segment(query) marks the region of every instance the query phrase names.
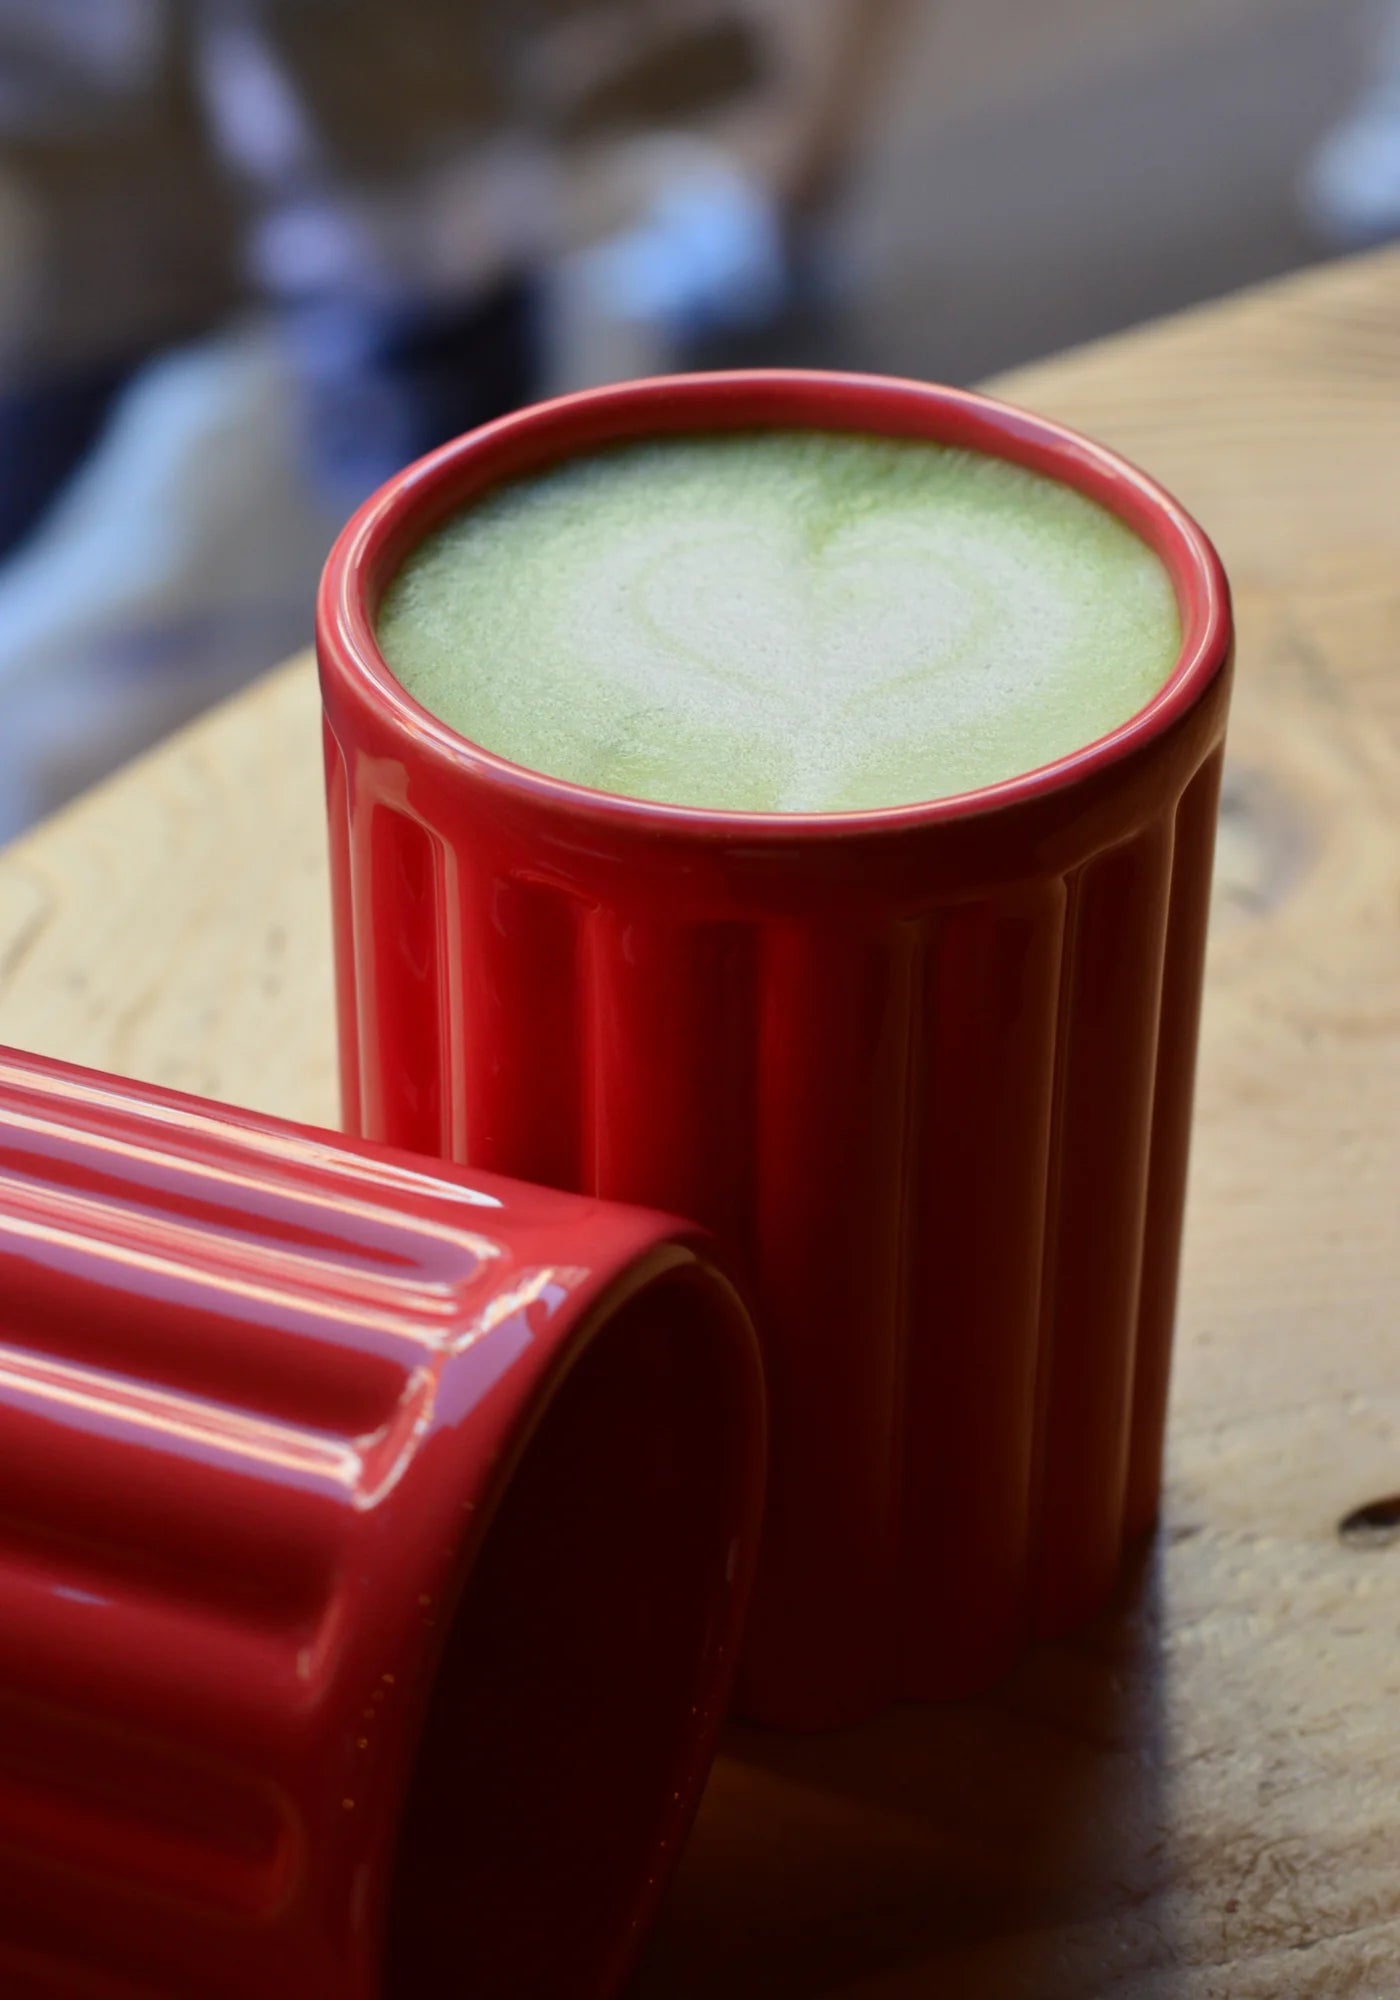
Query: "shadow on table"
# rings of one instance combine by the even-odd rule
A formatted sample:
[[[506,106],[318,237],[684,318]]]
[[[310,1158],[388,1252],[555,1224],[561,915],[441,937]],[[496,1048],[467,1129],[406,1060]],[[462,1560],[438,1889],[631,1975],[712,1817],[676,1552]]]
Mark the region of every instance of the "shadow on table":
[[[813,1739],[736,1728],[730,1734],[633,2000],[790,2000],[849,1991],[867,2000],[939,1995],[939,2000],[1084,2000],[1150,1980],[1153,2000],[1165,2000],[1175,1988],[1164,1839],[1164,1695],[1159,1546],[1145,1552],[1111,1612],[1074,1641],[1038,1649],[989,1700],[931,1708],[905,1708],[856,1731]]]

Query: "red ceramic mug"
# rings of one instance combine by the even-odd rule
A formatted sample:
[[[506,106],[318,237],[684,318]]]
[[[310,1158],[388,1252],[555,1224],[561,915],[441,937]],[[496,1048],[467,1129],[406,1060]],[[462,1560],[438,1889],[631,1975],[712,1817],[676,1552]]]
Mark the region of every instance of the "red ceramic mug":
[[[585,393],[523,411],[447,445],[386,484],[354,517],[331,554],[319,598],[345,1116],[352,1131],[554,1184],[658,1204],[711,1225],[746,1264],[756,1287],[772,1411],[769,1511],[740,1689],[752,1717],[806,1727],[855,1720],[895,1698],[967,1694],[997,1677],[1031,1635],[1063,1632],[1105,1602],[1127,1542],[1152,1523],[1157,1502],[1210,872],[1231,657],[1229,591],[1212,546],[1171,497],[1114,455],[1054,424],[972,394],[906,382],[781,371],[655,380]],[[426,531],[494,483],[619,439],[751,426],[807,426],[930,438],[1001,455],[1070,483],[1122,516],[1160,555],[1176,588],[1184,639],[1171,679],[1131,721],[1071,756],[983,791],[922,805],[826,815],[746,814],[637,802],[524,770],[462,739],[404,693],[375,646],[375,613],[387,579]]]
[[[0,1051],[0,1989],[8,2000],[421,2000],[458,1991],[493,2000],[603,2000],[623,1983],[697,1800],[731,1679],[762,1489],[762,1393],[756,1343],[738,1298],[690,1234],[654,1216],[452,1170],[207,1103]]]

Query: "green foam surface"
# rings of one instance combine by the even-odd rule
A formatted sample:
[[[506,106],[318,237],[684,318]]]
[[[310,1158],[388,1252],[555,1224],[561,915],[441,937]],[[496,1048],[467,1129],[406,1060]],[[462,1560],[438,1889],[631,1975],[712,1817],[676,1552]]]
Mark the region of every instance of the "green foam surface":
[[[997,458],[934,445],[820,431],[758,431],[679,437],[613,447],[493,490],[427,538],[390,583],[378,619],[380,649],[405,689],[462,735],[520,764],[604,790],[684,804],[765,811],[845,810],[933,799],[999,781],[1067,754],[1131,717],[1166,680],[1180,646],[1178,613],[1165,568],[1134,532],[1076,491]]]

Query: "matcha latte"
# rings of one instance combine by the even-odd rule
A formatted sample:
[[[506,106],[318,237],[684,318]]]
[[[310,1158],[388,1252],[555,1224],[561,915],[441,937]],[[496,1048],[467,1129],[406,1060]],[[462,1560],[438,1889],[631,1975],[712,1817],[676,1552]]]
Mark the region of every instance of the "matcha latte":
[[[427,537],[392,580],[379,611],[378,640],[388,665],[411,696],[466,738],[518,764],[602,790],[677,804],[766,812],[834,812],[922,802],[998,782],[1064,756],[1131,718],[1167,680],[1181,644],[1176,602],[1163,564],[1127,526],[1075,490],[993,456],[921,442],[814,429],[692,434],[621,444],[493,489]]]

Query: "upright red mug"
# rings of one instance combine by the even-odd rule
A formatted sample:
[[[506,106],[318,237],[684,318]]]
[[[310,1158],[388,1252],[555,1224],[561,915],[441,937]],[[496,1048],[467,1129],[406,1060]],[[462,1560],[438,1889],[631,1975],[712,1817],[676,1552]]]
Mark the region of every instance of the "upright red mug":
[[[331,552],[319,598],[345,1119],[351,1131],[533,1179],[663,1206],[714,1228],[753,1274],[772,1403],[769,1510],[740,1689],[751,1716],[801,1727],[849,1722],[897,1698],[968,1694],[998,1677],[1031,1635],[1064,1632],[1105,1602],[1127,1542],[1151,1525],[1157,1504],[1211,863],[1231,660],[1228,588],[1211,544],[1171,497],[1111,453],[1054,424],[969,393],[906,382],[782,371],[653,380],[571,396],[495,422],[412,465],[363,506]],[[987,789],[922,805],[826,814],[750,814],[641,802],[528,771],[466,741],[407,696],[377,650],[374,619],[386,582],[424,533],[494,484],[589,449],[654,434],[801,426],[933,439],[999,455],[1067,482],[1112,509],[1157,551],[1175,586],[1184,637],[1171,678],[1133,719],[1076,753]]]
[[[0,1050],[0,1993],[13,2000],[428,2000],[606,2000],[624,1983],[697,1801],[731,1680],[762,1497],[762,1393],[756,1341],[739,1300],[691,1233],[654,1216],[474,1175],[196,1100]]]

